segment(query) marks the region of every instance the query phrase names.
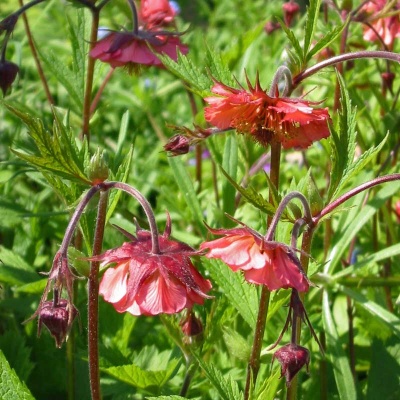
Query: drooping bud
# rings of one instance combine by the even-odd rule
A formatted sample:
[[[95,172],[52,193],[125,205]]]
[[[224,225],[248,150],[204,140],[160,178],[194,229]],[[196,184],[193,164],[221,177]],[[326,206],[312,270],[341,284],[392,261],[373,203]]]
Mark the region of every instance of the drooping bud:
[[[383,72],[381,75],[383,87],[386,89],[387,89],[392,92],[393,88],[393,82],[395,78],[395,74],[391,72]]]
[[[163,148],[172,156],[176,156],[184,154],[187,154],[189,151],[189,146],[190,142],[188,138],[182,135],[177,134],[172,137]]]
[[[181,329],[186,338],[183,339],[186,344],[201,343],[203,340],[203,326],[201,320],[195,316],[194,312],[190,309],[187,314],[180,322]]]
[[[298,13],[300,9],[300,8],[299,4],[292,0],[288,2],[283,4],[282,8],[284,13],[284,21],[286,26],[290,28],[293,19]]]
[[[11,62],[7,61],[2,61],[4,62],[0,62],[0,87],[2,91],[4,96],[14,81],[18,72],[19,72],[19,67],[15,64]]]
[[[281,27],[279,23],[277,22],[271,21],[267,21],[264,27],[264,30],[267,35],[273,34],[272,33],[275,31],[280,29]]]
[[[281,365],[281,377],[285,376],[286,384],[289,387],[292,380],[302,367],[306,364],[307,372],[310,360],[310,354],[308,349],[298,345],[290,343],[282,347],[274,353],[273,359],[277,359]]]
[[[56,343],[56,347],[60,348],[67,337],[71,328],[73,322],[78,312],[76,308],[65,299],[60,299],[55,306],[54,301],[46,301],[43,303],[39,312],[38,325],[38,337],[41,333],[42,325],[46,327],[54,338]]]
[[[4,32],[6,32],[10,34],[13,31],[16,24],[18,20],[19,16],[17,13],[13,13],[15,14],[12,14],[0,21],[0,35]]]

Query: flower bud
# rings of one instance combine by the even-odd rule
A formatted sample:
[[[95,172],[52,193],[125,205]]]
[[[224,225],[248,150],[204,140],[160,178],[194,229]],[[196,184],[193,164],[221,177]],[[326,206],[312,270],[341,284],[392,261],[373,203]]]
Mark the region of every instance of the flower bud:
[[[181,320],[180,324],[182,332],[185,336],[184,341],[186,344],[199,343],[203,342],[203,326],[201,320],[195,316],[195,315],[190,309],[186,316]]]
[[[171,156],[175,156],[179,155],[186,154],[189,152],[189,139],[186,137],[182,135],[176,134],[178,135],[173,136],[164,147],[165,150],[170,153]]]
[[[19,67],[15,64],[11,62],[7,61],[2,61],[4,62],[0,62],[0,87],[2,91],[4,96],[9,88],[10,88],[15,79],[17,74],[19,71]]]
[[[107,179],[109,174],[109,170],[107,165],[104,159],[104,153],[98,149],[94,155],[91,158],[89,165],[85,171],[88,177],[92,184],[92,185],[96,185],[103,182]]]
[[[286,381],[286,385],[289,387],[292,380],[301,368],[305,365],[308,373],[308,367],[310,360],[310,355],[308,349],[298,345],[290,343],[282,347],[274,353],[273,359],[277,359],[281,365],[281,377],[285,376]]]
[[[288,2],[283,4],[282,9],[283,7],[284,17],[285,26],[290,27],[293,19],[298,13],[300,9],[300,6],[295,1],[291,0]]]
[[[391,72],[383,72],[381,75],[383,86],[385,89],[389,89],[391,92],[393,88],[393,82],[395,78],[395,74]]]
[[[38,337],[41,333],[42,325],[46,326],[50,333],[54,338],[56,343],[56,347],[60,348],[67,337],[73,322],[78,312],[76,308],[65,299],[60,299],[55,306],[53,301],[47,301],[43,303],[39,312],[38,329]]]

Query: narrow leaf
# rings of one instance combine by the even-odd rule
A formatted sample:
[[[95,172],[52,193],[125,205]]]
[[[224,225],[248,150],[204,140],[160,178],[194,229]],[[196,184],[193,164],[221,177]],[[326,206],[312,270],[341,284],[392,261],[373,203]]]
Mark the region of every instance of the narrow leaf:
[[[322,0],[310,0],[309,5],[307,11],[307,15],[305,27],[304,50],[303,56],[304,64],[306,64],[307,57],[314,35],[316,27],[318,20],[321,3]]]
[[[340,399],[352,400],[356,400],[357,398],[356,390],[354,384],[350,367],[345,353],[343,349],[342,342],[338,334],[329,305],[329,296],[327,291],[324,291],[323,296],[323,321],[326,337],[328,356],[330,359],[333,367],[333,371]]]

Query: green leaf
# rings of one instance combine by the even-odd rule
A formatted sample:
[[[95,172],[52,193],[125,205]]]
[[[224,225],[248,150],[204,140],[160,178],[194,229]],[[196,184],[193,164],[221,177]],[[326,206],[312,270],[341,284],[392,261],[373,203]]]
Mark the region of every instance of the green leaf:
[[[178,52],[177,62],[173,61],[170,57],[158,55],[167,69],[188,84],[190,90],[202,97],[206,97],[210,92],[210,88],[213,84],[211,78],[204,73],[204,71],[199,69],[194,62],[187,57]]]
[[[196,354],[192,353],[195,357],[201,368],[204,372],[208,379],[218,392],[221,399],[226,400],[238,400],[243,399],[243,393],[239,389],[237,382],[230,376],[226,377],[211,363],[206,363],[200,358]]]
[[[206,53],[206,63],[210,73],[212,77],[221,82],[229,86],[235,87],[237,84],[233,78],[232,72],[229,69],[227,65],[223,61],[221,54],[212,49],[207,43],[205,47]],[[243,51],[243,49],[240,50]]]
[[[339,37],[348,23],[348,21],[346,21],[346,22],[339,26],[334,27],[331,31],[324,35],[321,39],[317,41],[313,47],[309,51],[306,56],[306,62],[307,62],[312,59],[312,57],[322,50],[327,47]]]
[[[332,278],[333,280],[337,280],[349,275],[351,275],[366,267],[383,260],[396,256],[400,254],[400,243],[383,249],[365,257],[365,258],[359,261],[354,264],[347,267],[343,270],[335,274]]]
[[[105,368],[101,368],[102,371],[119,380],[128,384],[142,389],[151,388],[162,388],[170,378],[174,372],[179,362],[179,360],[174,359],[169,362],[167,369],[163,370],[145,370],[134,364]]]
[[[146,397],[146,400],[187,400],[188,398],[175,395],[170,395],[172,396],[164,396],[150,397]],[[191,400],[201,400],[201,398],[194,398]]]
[[[310,0],[309,5],[307,9],[307,15],[305,27],[305,34],[303,52],[303,64],[306,65],[307,55],[309,51],[314,35],[319,16],[320,9],[322,0]]]
[[[6,107],[23,121],[26,125],[29,131],[28,132],[34,141],[39,151],[39,155],[30,155],[14,150],[12,150],[17,156],[35,166],[40,170],[49,171],[60,177],[68,179],[72,181],[87,184],[91,184],[84,174],[84,162],[86,155],[79,152],[71,131],[64,126],[58,113],[53,107],[54,122],[53,127],[53,134],[50,134],[45,128],[41,120],[30,116],[11,106],[6,104]]]
[[[353,161],[355,152],[356,138],[356,133],[355,129],[356,125],[355,117],[355,113],[352,109],[350,99],[343,80],[340,74],[337,74],[340,85],[341,97],[341,110],[339,114],[339,127],[337,132],[332,127],[331,132],[330,140],[332,151],[331,157],[332,161],[332,165],[330,177],[330,185],[328,191],[328,199],[331,199],[342,179],[344,172]]]
[[[347,184],[351,181],[351,179],[358,175],[365,167],[371,163],[373,158],[378,154],[386,142],[387,138],[388,138],[389,134],[387,134],[378,146],[369,148],[368,150],[364,152],[361,156],[356,159],[356,161],[347,166],[343,172],[343,175],[335,191],[332,196],[332,198],[337,197],[342,189]]]
[[[225,170],[221,167],[220,168],[222,172],[231,184],[237,191],[241,193],[244,198],[251,204],[260,210],[268,215],[273,216],[276,210],[276,208],[263,198],[261,194],[252,187],[251,186],[244,188],[234,181]]]
[[[213,279],[218,284],[230,301],[231,305],[236,308],[245,321],[246,321],[253,330],[255,326],[257,318],[257,312],[259,305],[259,296],[256,287],[245,282],[241,273],[235,273],[229,269],[229,267],[219,260],[209,259],[203,258],[203,261],[206,265]]]
[[[222,166],[224,170],[230,177],[230,181],[235,181],[237,177],[238,159],[238,148],[237,141],[236,137],[232,135],[228,135],[225,145]],[[228,182],[224,182],[222,190],[223,211],[229,215],[235,216],[234,215],[236,209],[235,204],[235,188]],[[232,221],[227,218],[227,225],[232,224]]]
[[[342,341],[339,336],[334,322],[329,303],[329,296],[327,291],[324,291],[323,296],[323,321],[326,338],[328,357],[329,357],[333,367],[333,371],[340,399],[352,400],[356,400],[357,396],[351,371],[343,345]]]
[[[15,288],[14,289],[15,292],[18,292],[30,294],[42,294],[48,281],[47,277],[46,279],[41,279],[37,281],[21,285]]]
[[[0,398],[3,400],[34,400],[34,398],[28,389],[22,381],[19,378],[15,372],[10,366],[5,357],[2,351],[0,349]]]
[[[288,53],[292,61],[296,68],[296,70],[300,70],[302,66],[303,62],[302,63],[303,57],[303,50],[298,39],[297,38],[294,32],[287,27],[283,21],[278,19],[282,28],[291,44],[293,48],[288,50]]]
[[[131,168],[133,157],[134,150],[134,146],[132,144],[129,151],[126,155],[119,168],[116,174],[115,180],[121,182],[127,182]],[[115,209],[122,194],[122,190],[112,190],[109,196],[108,206],[107,210],[106,221],[108,221],[111,217]]]
[[[391,313],[376,303],[368,299],[362,294],[346,287],[340,285],[340,290],[347,295],[357,302],[360,306],[373,315],[373,317],[378,319],[384,323],[389,327],[393,334],[397,336],[398,339],[400,339],[400,318]]]
[[[280,382],[280,378],[281,372],[279,367],[275,368],[274,372],[269,375],[267,379],[265,379],[260,387],[256,391],[253,397],[256,400],[273,400],[277,398],[277,393]],[[259,382],[260,380],[256,381]]]
[[[392,196],[400,190],[400,183],[396,182],[391,182],[391,184],[385,186],[377,193],[373,199],[369,201],[366,205],[362,207],[362,212],[355,210],[353,210],[345,215],[350,221],[344,229],[337,232],[338,241],[334,241],[335,245],[331,249],[330,253],[327,258],[328,260],[324,267],[324,273],[331,274],[339,263],[345,250],[347,249],[352,239],[368,221],[386,202]],[[358,198],[363,195],[362,194],[357,196]]]
[[[31,266],[25,262],[22,257],[10,250],[0,245],[0,281],[6,283],[10,285],[20,285],[33,282],[38,280],[39,278],[37,274]]]
[[[169,157],[168,160],[174,175],[175,179],[191,213],[195,223],[204,237],[206,233],[206,229],[203,223],[203,215],[201,207],[190,177],[187,172],[182,161],[176,157]]]

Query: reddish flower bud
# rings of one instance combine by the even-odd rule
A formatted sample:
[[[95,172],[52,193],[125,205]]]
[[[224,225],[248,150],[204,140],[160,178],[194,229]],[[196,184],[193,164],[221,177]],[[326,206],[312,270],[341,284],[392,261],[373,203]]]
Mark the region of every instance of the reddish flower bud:
[[[281,28],[280,24],[277,22],[269,21],[265,24],[264,29],[264,30],[268,36],[269,35],[273,33],[273,32]]]
[[[181,330],[185,336],[183,339],[184,343],[189,345],[194,344],[201,344],[203,341],[203,326],[201,320],[195,316],[194,312],[190,309],[187,314],[180,322]]]
[[[171,156],[175,156],[179,155],[186,154],[189,152],[189,146],[190,142],[188,138],[182,135],[177,134],[173,136],[164,147],[165,150],[170,153]]]
[[[274,353],[273,359],[277,359],[281,365],[281,377],[285,376],[286,381],[286,385],[289,387],[292,380],[301,368],[305,365],[308,373],[308,368],[310,360],[310,355],[308,349],[298,345],[290,343],[284,346]]]
[[[393,87],[393,82],[395,78],[395,74],[391,72],[384,72],[381,74],[383,87],[391,91],[392,91]]]
[[[290,0],[289,2],[283,4],[282,9],[283,7],[284,17],[284,21],[287,27],[290,27],[293,19],[298,13],[300,9],[300,6],[294,1]]]
[[[7,91],[11,86],[15,79],[17,74],[19,71],[19,67],[15,64],[11,62],[5,61],[4,62],[0,62],[0,87],[3,93],[3,95],[5,95]]]
[[[39,312],[38,329],[38,337],[41,333],[42,325],[46,326],[46,327],[54,338],[56,343],[56,347],[60,348],[67,337],[73,322],[78,312],[76,308],[65,299],[60,299],[55,306],[53,301],[47,301],[43,303]]]

